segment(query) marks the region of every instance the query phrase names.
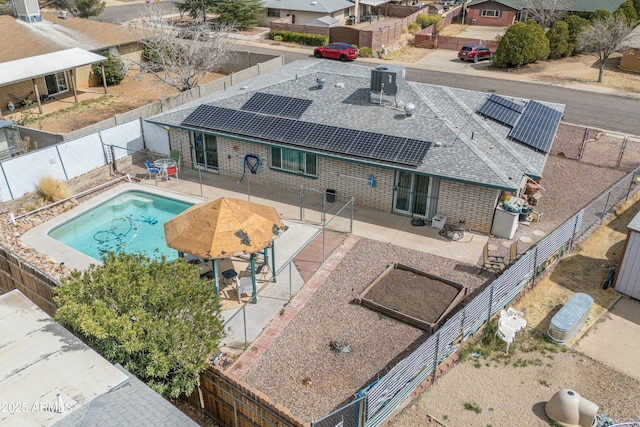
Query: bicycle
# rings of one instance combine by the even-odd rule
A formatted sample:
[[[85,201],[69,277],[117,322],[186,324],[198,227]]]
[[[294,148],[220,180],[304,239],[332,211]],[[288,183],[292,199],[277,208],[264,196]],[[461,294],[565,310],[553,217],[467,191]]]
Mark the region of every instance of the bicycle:
[[[439,235],[444,237],[451,241],[456,241],[460,240],[464,237],[465,225],[465,220],[460,220],[457,225],[451,225],[445,224],[445,226],[439,231]]]

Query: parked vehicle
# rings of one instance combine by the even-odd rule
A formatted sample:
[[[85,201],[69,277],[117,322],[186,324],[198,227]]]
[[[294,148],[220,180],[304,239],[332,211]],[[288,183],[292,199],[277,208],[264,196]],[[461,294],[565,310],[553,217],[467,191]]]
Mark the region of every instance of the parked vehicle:
[[[463,61],[468,60],[472,61],[476,63],[480,60],[486,59],[490,59],[495,51],[495,50],[479,44],[467,44],[462,47],[458,53],[458,58]]]
[[[339,42],[335,42],[325,46],[319,47],[314,50],[314,56],[318,58],[326,58],[339,59],[344,62],[358,58],[358,50],[356,47],[346,43]]]
[[[177,34],[177,38],[188,39],[196,39],[202,41],[210,40],[215,37],[216,33],[210,26],[206,25],[199,25],[197,26],[192,26],[180,29]]]

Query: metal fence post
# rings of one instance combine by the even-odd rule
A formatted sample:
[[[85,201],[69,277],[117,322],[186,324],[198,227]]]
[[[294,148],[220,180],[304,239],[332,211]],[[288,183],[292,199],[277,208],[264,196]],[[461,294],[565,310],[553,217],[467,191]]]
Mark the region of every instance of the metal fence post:
[[[608,202],[611,194],[611,190],[609,190],[607,194],[607,195],[604,206],[602,211],[600,220],[600,224],[602,224],[603,221],[607,211]]]
[[[440,330],[438,330],[438,332],[436,336],[436,341],[434,357],[433,366],[433,379],[432,383],[435,383],[438,363],[438,353],[440,337]]]
[[[299,189],[299,194],[300,198],[299,201],[300,217],[300,221],[302,221],[304,220],[303,216],[303,212],[304,196],[303,191],[304,191],[302,186],[300,186]]]

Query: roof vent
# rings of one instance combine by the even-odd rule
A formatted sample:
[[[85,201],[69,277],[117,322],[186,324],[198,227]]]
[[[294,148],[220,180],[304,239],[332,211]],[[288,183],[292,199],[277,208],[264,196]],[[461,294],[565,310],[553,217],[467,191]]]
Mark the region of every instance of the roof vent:
[[[339,88],[343,88],[345,87],[345,83],[343,82],[337,82],[335,85],[335,87]]]
[[[323,89],[325,85],[326,81],[326,79],[322,77],[318,77],[316,80],[316,81],[318,85],[318,89]]]
[[[411,117],[413,114],[415,110],[415,105],[412,103],[406,103],[404,106],[405,113],[407,117]]]
[[[442,142],[438,141],[437,140],[434,144],[435,147],[441,147],[443,146]]]
[[[317,1],[313,1],[312,0],[311,5],[316,5],[319,3]]]

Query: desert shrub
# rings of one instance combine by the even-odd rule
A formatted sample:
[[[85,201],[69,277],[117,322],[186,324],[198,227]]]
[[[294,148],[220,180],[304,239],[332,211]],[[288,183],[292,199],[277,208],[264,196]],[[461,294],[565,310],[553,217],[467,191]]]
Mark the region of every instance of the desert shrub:
[[[369,58],[373,56],[373,50],[369,47],[363,47],[359,49],[359,55],[360,57]]]
[[[283,36],[278,34],[273,37],[273,39],[274,41],[281,42],[283,41]]]
[[[422,29],[421,25],[415,22],[408,25],[408,32],[411,34],[415,34],[421,30]]]
[[[567,23],[563,21],[555,21],[545,35],[549,41],[549,47],[550,49],[549,58],[554,59],[562,58],[571,54],[569,47],[569,27]]]
[[[70,195],[70,191],[66,184],[51,176],[45,176],[39,180],[39,183],[37,191],[37,196],[40,201],[51,203],[68,198]]]
[[[441,15],[434,15],[418,14],[416,17],[416,22],[420,25],[422,29],[434,24],[439,31],[441,24]]]
[[[549,55],[549,41],[540,25],[534,21],[528,21],[527,23],[519,22],[509,27],[504,35],[500,40],[498,47],[493,57],[493,66],[500,68],[517,67],[540,60],[546,59]]]
[[[122,60],[117,56],[108,51],[105,51],[100,54],[108,59],[103,62],[104,66],[105,80],[108,86],[119,84],[124,78],[126,74],[126,68]],[[102,69],[99,63],[92,65],[92,72],[102,79]]]

